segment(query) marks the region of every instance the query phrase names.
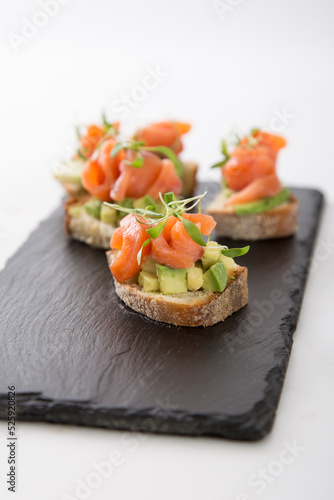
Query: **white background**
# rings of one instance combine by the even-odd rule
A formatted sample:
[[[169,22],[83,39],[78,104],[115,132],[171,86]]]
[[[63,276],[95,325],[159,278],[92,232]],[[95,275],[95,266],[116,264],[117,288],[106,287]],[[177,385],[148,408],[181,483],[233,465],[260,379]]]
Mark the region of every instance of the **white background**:
[[[114,104],[142,84],[149,68],[159,67],[164,74],[160,82],[127,112],[123,129],[129,133],[152,120],[175,119],[190,121],[194,128],[186,139],[185,157],[199,161],[201,179],[213,178],[208,166],[218,160],[220,139],[233,127],[245,131],[254,126],[279,130],[287,139],[289,144],[279,157],[279,174],[286,184],[320,188],[326,195],[327,203],[317,247],[317,259],[309,280],[291,359],[275,425],[269,437],[257,443],[240,443],[214,439],[146,435],[129,442],[125,433],[54,425],[18,423],[19,470],[17,499],[52,499],[81,498],[75,492],[78,479],[85,481],[95,469],[93,463],[104,461],[114,450],[121,452],[125,461],[86,498],[190,499],[241,500],[261,498],[270,500],[332,498],[332,473],[334,434],[333,374],[334,370],[333,341],[330,310],[332,306],[333,248],[333,106],[334,70],[333,66],[334,4],[331,0],[227,0],[215,8],[211,0],[180,1],[126,0],[65,1],[53,17],[38,17],[39,1],[15,0],[4,5],[1,14],[1,143],[2,149],[0,191],[0,268],[26,239],[31,230],[59,204],[63,193],[52,177],[52,169],[56,161],[65,157],[74,145],[74,125],[98,120],[103,109],[111,120],[119,118]],[[273,479],[272,474],[263,494],[247,480],[261,468],[271,468],[287,444],[295,441],[304,450]],[[6,490],[4,475],[7,471],[5,442],[6,424],[0,423],[0,498],[13,498]],[[26,19],[44,23],[26,43],[16,38],[16,51],[13,33],[21,36]]]

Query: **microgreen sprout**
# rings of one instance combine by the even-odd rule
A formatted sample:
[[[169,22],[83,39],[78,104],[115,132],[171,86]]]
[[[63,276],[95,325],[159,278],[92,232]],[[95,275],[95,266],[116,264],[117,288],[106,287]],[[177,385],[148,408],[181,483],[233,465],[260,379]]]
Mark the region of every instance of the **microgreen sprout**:
[[[103,128],[106,135],[107,134],[110,132],[113,136],[117,136],[119,133],[118,129],[119,123],[115,123],[109,122],[108,121],[104,112],[102,115],[103,124]]]
[[[224,167],[228,160],[229,160],[230,156],[228,149],[228,145],[226,140],[223,139],[221,143],[221,152],[223,156],[223,159],[219,162],[211,166],[211,168],[213,168]]]

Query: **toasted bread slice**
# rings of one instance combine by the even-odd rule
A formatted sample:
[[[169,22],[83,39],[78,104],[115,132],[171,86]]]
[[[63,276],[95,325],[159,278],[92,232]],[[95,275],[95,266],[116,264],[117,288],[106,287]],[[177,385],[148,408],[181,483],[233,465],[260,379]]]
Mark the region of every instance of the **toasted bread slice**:
[[[65,213],[65,228],[67,233],[75,239],[85,243],[95,248],[105,249],[106,250],[110,248],[110,241],[113,234],[116,229],[116,226],[106,223],[91,216],[86,212],[83,206],[85,202],[89,200],[92,196],[86,194],[86,196],[78,197],[80,198],[73,197],[66,201],[64,205]]]
[[[205,209],[206,213],[214,217],[217,223],[216,230],[219,235],[233,239],[253,241],[258,240],[287,237],[295,233],[298,229],[298,219],[299,203],[297,198],[293,195],[285,202],[270,210],[264,212],[251,214],[239,215],[227,209],[223,210],[223,206],[225,199],[222,191],[216,197],[212,203]]]
[[[224,320],[229,316],[247,304],[248,300],[247,267],[236,266],[235,270],[233,274],[234,280],[228,280],[228,284],[223,292],[210,292],[206,291],[188,292],[183,294],[167,295],[156,292],[149,293],[144,291],[138,284],[130,281],[121,283],[114,280],[116,293],[130,308],[154,320],[179,326],[197,327],[200,326],[210,326]],[[112,250],[107,253],[108,264],[111,264],[118,254],[119,250]]]

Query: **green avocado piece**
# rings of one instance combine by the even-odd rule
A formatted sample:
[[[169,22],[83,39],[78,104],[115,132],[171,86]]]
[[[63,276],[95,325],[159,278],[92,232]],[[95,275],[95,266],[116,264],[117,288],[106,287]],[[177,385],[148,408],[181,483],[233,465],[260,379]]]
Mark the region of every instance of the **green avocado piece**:
[[[276,207],[286,201],[290,196],[290,190],[285,187],[276,196],[264,198],[254,202],[237,205],[235,205],[235,210],[236,214],[241,215],[251,214],[264,212]]]
[[[222,249],[218,248],[218,243],[213,241],[209,241],[204,249],[203,257],[202,255],[201,260],[204,268],[206,269],[213,265],[213,264],[217,262],[220,256],[221,250]]]
[[[173,269],[166,266],[158,263],[156,267],[160,291],[164,294],[172,294],[187,293],[187,269]]]
[[[116,222],[118,217],[118,211],[113,208],[103,203],[101,209],[100,214],[100,218],[103,222],[111,224]]]
[[[213,265],[204,273],[203,278],[203,289],[207,291],[220,292],[224,292],[227,282],[227,273],[223,263],[220,260]]]
[[[82,211],[82,205],[78,204],[74,205],[69,208],[69,213],[70,217],[74,217],[72,218],[79,217],[81,215]]]
[[[138,279],[138,284],[143,288],[144,292],[155,292],[159,291],[159,284],[158,279],[156,275],[146,271],[142,270],[139,274]]]
[[[196,291],[200,289],[202,287],[203,283],[203,271],[201,267],[197,267],[195,266],[187,269],[187,288],[191,291]]]
[[[100,219],[101,210],[102,202],[96,198],[93,198],[84,204],[84,208],[87,213],[91,216],[97,219]]]
[[[133,204],[134,208],[144,209],[145,211],[146,207],[150,206],[154,207],[152,211],[156,211],[157,207],[156,203],[150,195],[146,195],[134,201]]]
[[[54,177],[62,183],[72,183],[82,185],[81,180],[82,173],[84,162],[81,160],[72,159],[57,165],[57,166],[54,172]]]

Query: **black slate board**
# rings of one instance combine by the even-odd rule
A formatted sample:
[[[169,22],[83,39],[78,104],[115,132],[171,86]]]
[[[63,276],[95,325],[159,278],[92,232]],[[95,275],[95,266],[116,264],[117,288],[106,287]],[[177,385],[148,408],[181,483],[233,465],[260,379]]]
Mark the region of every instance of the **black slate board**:
[[[300,200],[300,228],[297,236],[280,240],[252,243],[250,253],[238,261],[249,268],[249,305],[220,324],[207,328],[173,327],[152,321],[128,309],[116,296],[104,253],[68,239],[63,232],[62,209],[57,210],[42,223],[23,246],[10,260],[0,275],[1,317],[0,418],[7,417],[7,386],[16,385],[17,419],[34,420],[156,432],[221,436],[232,439],[254,440],[265,436],[271,429],[282,388],[299,313],[311,255],[323,202],[322,194],[314,190],[294,189]],[[217,185],[200,185],[209,191],[208,202],[216,192]],[[230,246],[238,246],[238,242],[225,241]]]

